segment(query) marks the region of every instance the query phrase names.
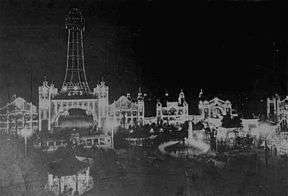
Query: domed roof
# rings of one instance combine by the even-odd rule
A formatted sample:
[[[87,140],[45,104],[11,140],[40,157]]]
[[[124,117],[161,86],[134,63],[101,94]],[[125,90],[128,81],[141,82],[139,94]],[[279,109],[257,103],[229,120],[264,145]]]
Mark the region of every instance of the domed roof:
[[[58,125],[62,128],[88,128],[93,126],[93,116],[84,110],[80,109],[70,109],[69,111],[65,113],[65,112],[59,117],[58,121]]]

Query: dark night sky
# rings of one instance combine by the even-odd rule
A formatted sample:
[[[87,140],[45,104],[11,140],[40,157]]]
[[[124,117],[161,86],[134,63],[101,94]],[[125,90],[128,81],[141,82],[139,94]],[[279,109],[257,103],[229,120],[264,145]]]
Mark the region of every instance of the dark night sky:
[[[166,90],[176,98],[181,87],[186,93],[187,99],[196,101],[201,87],[207,95],[216,95],[236,101],[241,95],[259,99],[277,91],[282,94],[286,92],[287,76],[287,40],[288,36],[286,19],[288,15],[285,6],[280,7],[276,2],[244,3],[222,3],[216,1],[208,3],[204,1],[200,4],[188,5],[179,4],[175,1],[167,3],[153,0],[139,1],[102,1],[98,0],[76,1],[15,1],[0,2],[0,84],[1,90],[0,95],[1,105],[7,102],[8,85],[10,95],[16,94],[30,100],[30,68],[33,68],[33,103],[37,102],[37,87],[46,74],[48,80],[55,81],[57,87],[61,86],[65,71],[66,47],[67,36],[64,25],[64,18],[71,7],[80,7],[86,20],[86,27],[84,40],[86,71],[90,86],[93,87],[103,76],[110,88],[110,101],[129,91],[135,96],[139,85],[153,98],[160,96]],[[279,65],[275,67],[276,79],[273,79],[272,46],[273,40],[277,43],[281,55]],[[282,86],[276,85],[279,80]]]

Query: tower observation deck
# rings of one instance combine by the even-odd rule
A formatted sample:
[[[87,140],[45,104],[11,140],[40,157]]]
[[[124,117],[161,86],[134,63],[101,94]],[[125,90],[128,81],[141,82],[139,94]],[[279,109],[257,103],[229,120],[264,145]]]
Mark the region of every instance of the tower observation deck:
[[[91,93],[90,89],[88,85],[85,70],[84,58],[83,37],[83,33],[85,28],[84,25],[84,19],[79,9],[73,8],[68,14],[65,21],[65,25],[68,32],[67,48],[66,71],[64,81],[62,86],[61,93],[69,95],[86,95]]]

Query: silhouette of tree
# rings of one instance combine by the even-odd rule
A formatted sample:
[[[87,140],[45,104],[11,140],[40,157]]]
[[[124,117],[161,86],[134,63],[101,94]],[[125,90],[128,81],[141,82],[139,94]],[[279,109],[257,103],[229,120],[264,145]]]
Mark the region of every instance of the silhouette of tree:
[[[2,184],[0,191],[0,195],[14,195],[15,191],[20,192],[24,195],[29,195],[34,196],[38,195],[40,196],[45,194],[44,187],[47,181],[47,171],[42,152],[30,151],[29,156],[24,156],[24,150],[23,146],[24,144],[21,138],[6,136],[2,136],[0,139],[0,173],[0,177]]]
[[[242,119],[241,121],[240,117],[236,116],[237,117],[232,117],[230,116],[232,115],[228,114],[224,116],[223,115],[222,123],[222,127],[227,128],[231,128],[242,127]]]

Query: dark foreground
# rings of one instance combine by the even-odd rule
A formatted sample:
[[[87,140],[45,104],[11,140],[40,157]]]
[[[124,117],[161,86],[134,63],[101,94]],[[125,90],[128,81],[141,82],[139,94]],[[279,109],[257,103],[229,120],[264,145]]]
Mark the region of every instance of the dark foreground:
[[[266,166],[262,153],[259,151],[257,156],[247,156],[244,154],[235,155],[229,159],[229,163],[223,168],[217,167],[203,159],[196,158],[195,160],[177,160],[169,157],[158,155],[158,153],[146,153],[141,150],[134,149],[120,154],[116,154],[112,152],[105,152],[96,159],[94,170],[95,187],[84,195],[88,196],[92,195],[103,196],[135,196],[165,196],[212,195],[260,195],[287,195],[288,187],[288,159],[284,158],[278,159],[270,157],[268,166]]]

